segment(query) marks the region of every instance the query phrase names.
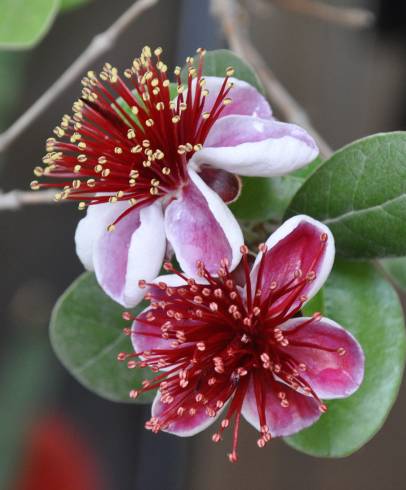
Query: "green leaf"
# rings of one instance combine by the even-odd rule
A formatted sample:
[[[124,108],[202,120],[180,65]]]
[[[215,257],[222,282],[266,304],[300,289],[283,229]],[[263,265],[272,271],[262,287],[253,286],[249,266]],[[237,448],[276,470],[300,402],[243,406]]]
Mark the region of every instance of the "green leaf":
[[[84,273],[75,281],[60,298],[54,308],[51,319],[50,330],[51,342],[58,358],[69,372],[83,385],[100,396],[113,401],[131,402],[129,391],[140,386],[142,380],[152,374],[144,369],[128,369],[125,363],[117,362],[117,355],[121,352],[132,352],[130,338],[123,333],[123,326],[129,326],[128,322],[124,322],[121,317],[123,308],[105,295],[97,283],[94,275],[90,273]],[[155,394],[149,393],[144,395],[137,401],[146,402],[151,401]],[[135,312],[141,311],[146,305],[140,305]]]
[[[397,286],[405,292],[406,292],[406,257],[399,257],[395,258],[384,259],[379,262],[385,270],[391,277]]]
[[[59,0],[2,0],[1,5],[0,28],[0,48],[13,49],[29,48],[36,44],[46,33],[50,27],[59,7]]]
[[[337,250],[341,255],[351,258],[370,258],[406,255],[406,132],[395,132],[375,135],[356,141],[338,151],[328,160],[307,180],[294,197],[288,211],[287,216],[302,213],[307,214],[323,222],[330,227],[335,237]]]
[[[263,87],[258,77],[252,67],[233,52],[226,49],[206,51],[204,63],[203,72],[204,76],[210,76],[225,77],[226,71],[229,66],[233,67],[235,71],[233,77],[247,82],[254,86],[262,93],[264,93]],[[187,67],[183,67],[181,75],[183,81],[187,80]],[[199,57],[197,54],[194,58],[194,65],[197,66]]]
[[[63,12],[72,10],[82,6],[88,3],[89,3],[90,0],[61,0],[60,9]]]
[[[289,445],[310,455],[328,457],[341,457],[349,455],[364,445],[382,426],[397,396],[404,368],[406,351],[406,341],[403,315],[401,305],[394,289],[370,264],[360,263],[338,262],[323,290],[305,312],[306,315],[321,309],[323,315],[334,320],[353,333],[363,347],[366,360],[364,381],[358,391],[348,399],[327,401],[328,410],[317,423],[294,436],[286,439]]]
[[[244,220],[281,220],[292,198],[309,175],[320,165],[321,161],[319,157],[305,167],[285,176],[271,178],[251,177],[243,177],[243,185],[241,194],[238,200],[231,205],[231,209],[237,218]]]

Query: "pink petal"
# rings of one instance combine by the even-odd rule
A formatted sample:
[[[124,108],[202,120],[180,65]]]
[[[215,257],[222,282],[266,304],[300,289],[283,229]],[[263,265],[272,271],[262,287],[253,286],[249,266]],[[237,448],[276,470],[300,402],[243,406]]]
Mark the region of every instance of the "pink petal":
[[[300,293],[301,297],[306,295],[307,301],[315,295],[323,285],[331,270],[334,260],[335,248],[333,235],[325,225],[305,215],[298,215],[286,221],[269,237],[266,243],[268,251],[264,259],[263,273],[261,287],[262,291],[268,291],[272,282],[276,282],[277,290],[285,285],[295,277],[295,271],[301,270],[301,277],[297,281],[304,280],[309,273],[315,273],[315,278],[305,284]],[[255,283],[259,267],[263,254],[259,253],[254,264],[251,274],[252,280]]]
[[[77,252],[82,261],[87,268],[95,271],[97,280],[106,293],[116,301],[124,306],[129,307],[135,306],[143,297],[144,291],[137,286],[140,279],[153,280],[157,275],[161,267],[165,251],[165,238],[162,212],[159,202],[140,210],[135,210],[118,222],[113,232],[107,232],[107,227],[128,207],[128,203],[118,203],[116,204],[100,204],[90,207],[87,215],[79,224],[75,235]]]
[[[231,104],[224,106],[220,117],[231,115],[242,115],[255,116],[263,118],[269,118],[273,115],[271,109],[265,97],[258,92],[253,86],[246,82],[235,78],[231,78],[228,80],[234,84],[227,96],[232,99]],[[206,83],[205,87],[210,93],[206,96],[203,111],[210,112],[214,104],[224,82],[224,78],[207,76],[205,79]],[[194,79],[192,89],[195,93],[196,80]]]
[[[237,266],[241,257],[240,248],[243,242],[242,232],[234,216],[218,195],[207,186],[194,170],[189,168],[190,183],[184,187],[180,196],[168,205],[165,214],[165,224],[166,234],[175,252],[178,261],[183,271],[190,275],[196,275],[196,262],[202,260],[209,272],[217,273],[222,259],[228,259],[231,271]]]
[[[304,166],[314,160],[319,152],[316,144],[312,137],[304,130],[296,125],[278,122],[272,119],[261,119],[257,117],[232,115],[220,119],[214,124],[205,141],[203,149],[197,152],[192,159],[197,165],[206,164],[241,175],[267,177],[284,175]]]
[[[272,379],[270,374],[267,379],[261,377],[265,399],[264,403],[266,418],[266,424],[272,437],[289,436],[311,425],[318,420],[321,414],[317,402],[312,398],[296,392],[287,386]],[[248,422],[260,431],[260,424],[256,399],[253,379],[251,379],[245,400],[242,409],[242,413]],[[289,405],[285,407],[281,405],[281,400],[278,396],[278,392],[284,392]]]
[[[182,437],[187,437],[192,436],[202,431],[214,423],[221,414],[222,410],[218,411],[215,417],[209,417],[206,413],[206,409],[204,405],[197,407],[195,415],[191,415],[186,413],[170,424],[163,431]],[[152,405],[152,417],[156,417],[164,419],[164,412],[177,404],[177,396],[174,400],[171,405],[163,404],[160,400],[160,394],[158,392]]]
[[[237,200],[241,192],[242,184],[240,177],[229,172],[206,165],[202,165],[198,170],[198,174],[205,183],[215,192],[220,196],[225,203],[229,204]]]
[[[348,397],[357,390],[363,380],[364,370],[364,356],[361,346],[353,336],[339,325],[331,320],[324,318],[318,321],[313,321],[306,324],[309,318],[294,318],[284,323],[280,328],[286,331],[286,335],[290,343],[287,347],[280,349],[286,351],[298,364],[302,363],[306,365],[306,370],[299,374],[305,379],[320,398],[325,399]],[[314,344],[322,348],[332,350],[331,352],[310,347],[291,345],[295,343]]]

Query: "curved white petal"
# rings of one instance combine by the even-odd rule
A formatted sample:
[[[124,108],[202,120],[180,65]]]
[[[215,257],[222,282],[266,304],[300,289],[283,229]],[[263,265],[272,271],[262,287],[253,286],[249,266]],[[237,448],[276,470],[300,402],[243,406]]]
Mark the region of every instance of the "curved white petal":
[[[127,307],[135,306],[142,299],[144,292],[137,286],[140,279],[151,280],[155,278],[159,272],[165,252],[165,237],[162,212],[160,204],[156,203],[140,210],[135,210],[118,222],[113,232],[108,232],[107,227],[128,207],[128,203],[96,205],[89,209],[88,215],[79,224],[75,237],[77,250],[80,259],[89,270],[94,270],[99,283],[106,293],[116,301]],[[99,205],[103,208],[98,210]]]
[[[224,409],[225,406],[217,412],[216,417],[209,417],[206,413],[206,407],[203,405],[196,410],[196,414],[192,416],[186,413],[180,417],[177,417],[176,421],[172,422],[164,431],[181,437],[190,437],[206,429],[216,421]],[[151,412],[152,417],[162,418],[163,415],[166,408],[171,408],[164,404],[160,400],[160,393],[158,392],[153,402]]]
[[[215,167],[240,175],[266,177],[285,175],[308,164],[316,158],[319,152],[316,144],[312,137],[304,130],[298,126],[269,119],[240,115],[230,115],[220,119],[214,124],[205,141],[203,149],[197,152],[192,159],[196,165],[209,164]]]
[[[217,273],[222,259],[228,258],[231,271],[237,266],[241,258],[240,248],[243,243],[243,236],[239,225],[232,213],[219,196],[207,186],[194,170],[189,168],[190,183],[182,189],[182,194],[168,206],[165,212],[165,228],[167,237],[173,247],[178,261],[183,271],[190,275],[195,276],[197,271],[196,267],[197,261],[203,261],[207,269],[213,274]]]
[[[105,235],[107,227],[123,212],[128,208],[128,203],[120,202],[115,203],[106,203],[89,206],[85,217],[80,220],[76,229],[75,236],[76,253],[86,269],[92,271],[94,270],[93,257],[93,253],[94,245],[102,235]]]
[[[263,95],[259,93],[257,89],[245,81],[232,77],[228,79],[233,85],[227,97],[232,100],[230,104],[223,107],[220,118],[233,114],[256,116],[263,118],[271,118],[272,111],[267,101]],[[205,98],[205,102],[203,108],[203,112],[210,112],[216,100],[224,81],[224,77],[205,76],[205,87],[209,93]],[[195,94],[196,90],[196,78],[192,82],[192,93]],[[187,91],[184,91],[184,98],[186,101]],[[173,100],[176,104],[177,98]]]

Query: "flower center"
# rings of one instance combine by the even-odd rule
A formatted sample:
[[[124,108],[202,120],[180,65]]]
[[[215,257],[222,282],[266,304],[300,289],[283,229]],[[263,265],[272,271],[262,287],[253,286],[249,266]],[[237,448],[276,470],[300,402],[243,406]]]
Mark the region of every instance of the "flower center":
[[[228,78],[235,72],[231,67],[226,70],[226,75],[209,111],[205,110],[205,104],[208,94],[202,74],[203,70],[205,51],[198,49],[199,58],[196,64],[193,58],[188,58],[185,73],[187,80],[184,85],[180,66],[174,69],[176,83],[171,84],[167,76],[167,67],[161,59],[162,49],[156,48],[154,61],[149,47],[144,47],[140,58],[134,60],[132,67],[123,72],[128,81],[128,86],[120,76],[116,68],[106,63],[99,77],[91,70],[82,81],[84,86],[81,98],[73,104],[73,116],[65,115],[54,131],[58,139],[49,137],[46,144],[47,154],[43,157],[44,168],[39,166],[34,169],[34,175],[54,178],[53,182],[40,182],[36,180],[31,183],[32,190],[49,187],[58,189],[55,199],[80,200],[79,209],[85,209],[87,205],[109,202],[128,201],[130,207],[116,219],[116,223],[135,208],[147,205],[156,200],[173,193],[188,181],[187,164],[194,153],[200,150],[212,126],[231,99],[227,97],[232,85]]]
[[[150,308],[136,318],[127,312],[122,317],[134,321],[133,329],[125,329],[126,333],[133,336],[136,352],[131,354],[121,353],[118,358],[128,363],[128,368],[148,367],[157,374],[154,379],[143,381],[141,389],[131,391],[130,396],[134,398],[144,391],[160,389],[160,405],[146,427],[155,432],[182,424],[189,425],[194,417],[216,417],[224,408],[225,414],[218,431],[212,436],[215,443],[221,439],[223,432],[234,419],[233,449],[229,456],[231,461],[235,460],[241,411],[249,386],[253,384],[261,435],[257,442],[260,448],[271,438],[266,418],[267,404],[266,391],[270,388],[283,408],[289,408],[289,393],[293,391],[312,398],[322,412],[327,408],[319,399],[304,375],[307,368],[305,363],[296,361],[289,353],[288,347],[307,347],[331,352],[328,348],[309,342],[298,341],[292,334],[321,318],[319,313],[289,329],[279,327],[298,312],[306,300],[302,290],[317,276],[312,270],[304,276],[299,269],[282,284],[271,283],[267,291],[262,290],[264,265],[268,252],[265,246],[260,247],[263,255],[256,272],[255,284],[251,283],[246,246],[242,250],[246,285],[244,289],[236,283],[234,275],[228,269],[227,260],[223,261],[217,277],[213,277],[205,268],[203,264],[199,264],[200,283],[174,270],[171,264],[165,264],[165,269],[178,275],[183,284],[175,287],[163,282],[151,284],[145,298],[150,301]],[[345,349],[331,349],[339,355],[345,355]],[[140,286],[145,287],[146,283],[141,281]]]

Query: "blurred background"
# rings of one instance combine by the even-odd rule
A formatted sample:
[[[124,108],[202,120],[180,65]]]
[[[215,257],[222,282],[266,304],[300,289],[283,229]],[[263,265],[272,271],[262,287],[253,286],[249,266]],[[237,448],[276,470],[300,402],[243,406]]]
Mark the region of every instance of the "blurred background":
[[[239,463],[231,466],[226,457],[230,441],[217,445],[212,444],[209,431],[188,440],[162,434],[157,436],[143,429],[150,407],[111,403],[97,397],[78,384],[60,365],[50,347],[47,330],[51,311],[56,299],[83,270],[74,252],[73,237],[79,215],[74,205],[37,205],[13,211],[0,211],[0,317],[1,321],[0,370],[0,489],[11,490],[225,490],[289,490],[298,488],[316,490],[405,489],[404,448],[406,444],[406,394],[405,387],[381,432],[366,446],[353,456],[339,460],[316,459],[296,452],[278,440],[261,450],[257,448],[255,431],[247,424],[243,425],[240,438]],[[402,0],[329,0],[331,5],[368,8],[377,16],[373,26],[359,30],[281,8],[283,1],[245,0],[250,16],[250,34],[253,42],[274,72],[305,109],[316,127],[334,149],[367,134],[406,128],[406,2]],[[133,0],[89,0],[59,13],[46,36],[32,50],[0,50],[0,130],[4,130],[38,98],[82,52],[96,34],[102,32],[131,4]],[[146,44],[165,47],[165,59],[170,67],[180,63],[200,45],[209,49],[227,47],[222,33],[209,11],[209,0],[163,0],[144,13],[122,34],[113,48],[90,68],[99,69],[104,61],[109,61],[124,69]],[[80,92],[79,77],[0,157],[0,187],[3,191],[28,188],[33,168],[44,154],[44,141]],[[18,0],[0,0],[0,13],[3,4]]]

